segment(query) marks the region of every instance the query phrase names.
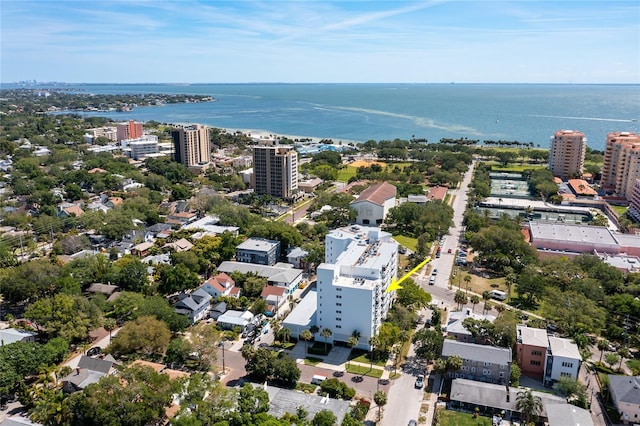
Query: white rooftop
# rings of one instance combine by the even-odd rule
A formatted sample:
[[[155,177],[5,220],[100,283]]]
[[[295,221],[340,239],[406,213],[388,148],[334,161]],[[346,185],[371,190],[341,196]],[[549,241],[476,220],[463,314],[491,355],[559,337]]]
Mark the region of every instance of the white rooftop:
[[[546,329],[541,329],[530,327],[520,324],[516,326],[517,332],[516,337],[519,343],[521,343],[525,345],[541,347],[547,348],[549,345],[549,341]]]
[[[259,238],[249,238],[237,246],[237,249],[246,250],[264,251],[268,251],[276,247],[280,242],[275,240],[270,240]]]
[[[582,359],[577,345],[569,339],[554,337],[550,335],[548,339],[552,355],[581,360]]]
[[[608,228],[595,226],[558,223],[540,222],[529,222],[532,243],[538,240],[557,240],[572,243],[578,243],[587,242],[601,245],[604,244],[617,247],[618,243]]]

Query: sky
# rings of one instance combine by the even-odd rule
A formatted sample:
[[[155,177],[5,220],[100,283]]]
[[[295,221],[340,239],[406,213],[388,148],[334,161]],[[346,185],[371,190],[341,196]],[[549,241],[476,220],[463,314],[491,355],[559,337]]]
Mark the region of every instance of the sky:
[[[44,1],[0,0],[0,81],[5,83],[26,80],[98,83],[243,83],[254,82],[327,83],[640,83],[640,1],[540,1],[432,0],[412,2],[400,1],[312,1],[248,0],[220,1],[92,0],[86,1],[52,0]]]

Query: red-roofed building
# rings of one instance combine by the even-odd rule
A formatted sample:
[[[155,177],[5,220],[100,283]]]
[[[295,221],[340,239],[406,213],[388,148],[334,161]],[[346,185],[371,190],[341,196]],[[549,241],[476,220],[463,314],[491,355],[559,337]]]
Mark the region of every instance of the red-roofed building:
[[[445,187],[437,186],[439,187],[434,187],[430,188],[427,194],[427,197],[429,201],[439,200],[443,202],[445,198],[447,193],[447,188]]]
[[[266,311],[275,314],[277,311],[287,299],[287,292],[286,288],[282,287],[266,285],[263,289],[261,293],[261,298],[267,303],[268,307]]]
[[[594,196],[598,194],[594,189],[589,186],[588,182],[582,179],[569,179],[568,184],[571,189],[576,195],[585,196]]]
[[[396,196],[396,187],[386,182],[383,182],[373,185],[361,192],[358,198],[350,203],[351,208],[357,211],[356,223],[364,225],[381,225],[390,209],[395,206]]]
[[[220,273],[214,277],[212,277],[205,281],[201,288],[213,297],[214,299],[221,296],[229,296],[238,298],[240,295],[240,289],[235,286],[235,281],[228,275],[224,273]]]

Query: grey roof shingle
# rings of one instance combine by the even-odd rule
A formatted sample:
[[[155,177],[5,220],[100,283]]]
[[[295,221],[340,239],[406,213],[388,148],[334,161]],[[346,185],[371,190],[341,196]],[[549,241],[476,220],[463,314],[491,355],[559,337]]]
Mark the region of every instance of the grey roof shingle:
[[[608,375],[609,381],[609,389],[614,398],[617,402],[621,402],[640,405],[640,376],[630,377],[631,376]]]
[[[446,339],[443,344],[442,355],[444,357],[448,357],[456,355],[463,359],[484,362],[490,362],[495,364],[506,365],[510,363],[512,359],[510,348],[504,348],[460,342]]]

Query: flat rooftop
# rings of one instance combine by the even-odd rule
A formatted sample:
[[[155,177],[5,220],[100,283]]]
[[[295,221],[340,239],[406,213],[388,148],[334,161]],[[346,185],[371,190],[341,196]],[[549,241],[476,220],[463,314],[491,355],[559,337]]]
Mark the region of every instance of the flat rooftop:
[[[531,239],[534,244],[536,240],[557,240],[569,243],[578,243],[587,242],[614,246],[618,246],[618,242],[609,229],[605,227],[556,223],[534,222],[530,222],[529,226],[531,233]]]
[[[249,238],[236,247],[239,249],[245,250],[264,251],[268,251],[278,246],[279,245],[279,241],[263,239],[259,238]]]

